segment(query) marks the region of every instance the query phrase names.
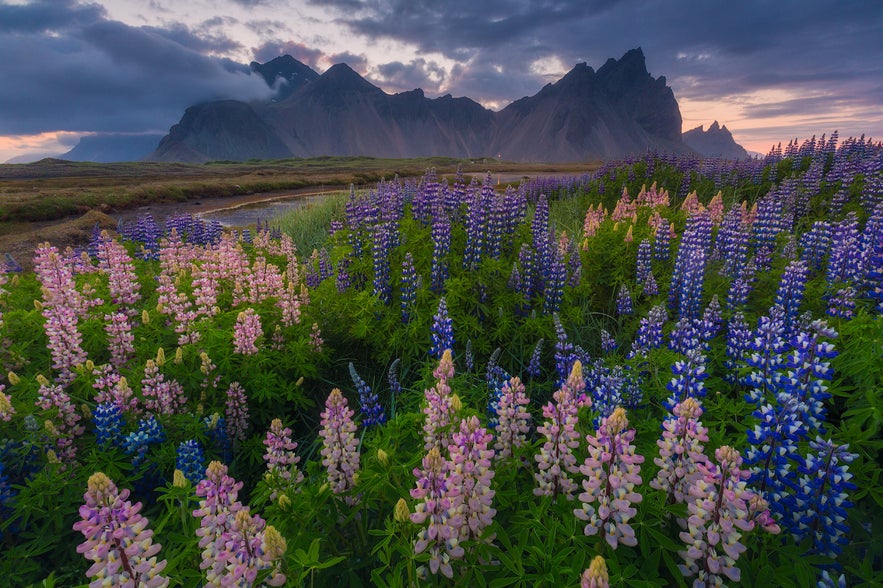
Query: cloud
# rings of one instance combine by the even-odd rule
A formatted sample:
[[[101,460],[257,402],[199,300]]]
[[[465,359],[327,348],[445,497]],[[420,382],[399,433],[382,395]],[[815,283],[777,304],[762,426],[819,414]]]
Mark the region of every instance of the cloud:
[[[133,132],[165,130],[179,119],[186,108],[198,102],[220,98],[254,99],[267,97],[270,92],[259,76],[247,75],[247,67],[212,55],[236,43],[221,35],[209,36],[213,23],[207,22],[200,33],[183,26],[160,27],[135,27],[109,19],[100,7],[55,0],[21,5],[0,4],[0,75],[4,82],[0,87],[0,134],[33,135],[48,131]]]
[[[265,63],[275,58],[286,54],[291,56],[305,64],[315,69],[322,60],[326,58],[325,54],[320,50],[308,47],[303,43],[292,41],[271,40],[266,42],[262,45],[254,49],[254,59],[261,63]]]
[[[438,93],[447,76],[446,69],[433,61],[428,61],[422,58],[418,58],[407,63],[397,61],[381,64],[375,68],[378,79],[389,92],[405,91],[420,88],[431,94]]]

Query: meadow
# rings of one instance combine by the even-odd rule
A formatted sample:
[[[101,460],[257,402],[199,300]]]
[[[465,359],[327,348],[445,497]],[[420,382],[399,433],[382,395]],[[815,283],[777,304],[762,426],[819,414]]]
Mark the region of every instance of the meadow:
[[[119,235],[96,230],[83,250],[39,246],[32,271],[2,273],[0,342],[0,574],[13,586],[181,585],[394,586],[876,586],[883,580],[881,461],[883,394],[883,145],[833,136],[772,150],[766,158],[736,162],[649,153],[578,175],[547,175],[502,187],[490,175],[422,168],[417,177],[386,175],[374,185],[251,230],[231,231],[186,215],[157,223],[147,215],[119,227]]]

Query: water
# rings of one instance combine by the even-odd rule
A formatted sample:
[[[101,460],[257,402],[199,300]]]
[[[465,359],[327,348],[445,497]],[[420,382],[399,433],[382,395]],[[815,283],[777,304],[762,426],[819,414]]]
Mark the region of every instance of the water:
[[[322,192],[318,193],[304,194],[252,203],[198,214],[199,217],[207,221],[216,220],[224,227],[242,227],[272,220],[273,218],[305,207],[322,201],[328,196],[338,192]]]

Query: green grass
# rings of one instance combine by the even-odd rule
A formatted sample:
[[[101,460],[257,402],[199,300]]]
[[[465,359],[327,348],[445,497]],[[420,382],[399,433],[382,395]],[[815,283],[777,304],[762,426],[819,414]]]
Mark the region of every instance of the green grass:
[[[275,227],[279,228],[282,232],[291,236],[299,254],[303,256],[309,255],[313,250],[324,246],[329,237],[328,227],[333,219],[342,217],[348,195],[347,191],[336,194],[330,195],[320,201],[309,204],[303,208],[280,215],[271,219],[270,224]]]

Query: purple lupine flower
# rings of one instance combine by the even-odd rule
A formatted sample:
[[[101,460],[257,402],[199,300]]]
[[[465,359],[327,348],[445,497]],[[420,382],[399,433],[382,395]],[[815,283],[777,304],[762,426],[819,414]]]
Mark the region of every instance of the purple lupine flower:
[[[350,258],[348,256],[344,256],[338,263],[337,270],[337,275],[336,282],[338,293],[344,293],[351,287],[352,283],[351,277],[349,273]]]
[[[449,447],[450,459],[449,486],[458,490],[451,500],[451,513],[459,524],[459,529],[454,529],[459,540],[479,540],[487,527],[491,525],[496,510],[491,506],[495,492],[490,485],[495,473],[491,468],[495,452],[489,445],[493,438],[479,423],[478,419],[475,415],[461,420],[459,430],[453,433],[452,442]]]
[[[688,499],[689,486],[701,475],[697,464],[707,463],[708,459],[704,452],[704,445],[708,440],[708,432],[699,419],[702,413],[701,403],[695,398],[689,397],[672,409],[672,415],[667,416],[663,423],[663,434],[656,444],[659,448],[659,457],[654,459],[654,463],[660,468],[654,480],[650,481],[650,486],[656,489],[666,491],[670,502],[683,503]]]
[[[563,300],[566,277],[566,267],[559,252],[555,251],[551,253],[544,279],[543,312],[548,315],[558,311]]]
[[[826,313],[830,316],[837,318],[850,319],[855,315],[857,292],[853,286],[837,289],[834,295],[829,298]]]
[[[737,371],[739,368],[745,365],[745,359],[750,349],[751,342],[753,338],[753,333],[743,315],[741,311],[736,311],[732,316],[728,322],[726,340],[726,351],[727,359],[724,360],[724,365],[727,369],[724,379],[728,382],[733,383],[737,383],[739,379]]]
[[[786,268],[782,276],[775,298],[775,304],[781,306],[784,312],[783,319],[784,336],[789,339],[794,333],[794,323],[798,315],[800,306],[803,300],[809,269],[804,261],[800,260],[791,262]]]
[[[573,451],[579,446],[579,434],[576,428],[578,420],[578,396],[585,388],[581,362],[576,360],[566,381],[553,395],[554,402],[547,403],[543,408],[543,416],[547,419],[536,431],[545,436],[547,440],[535,458],[539,469],[534,475],[538,485],[533,491],[536,496],[548,495],[554,498],[564,494],[571,501],[577,485],[570,476],[579,470]],[[586,404],[590,405],[591,401],[587,399]]]
[[[574,510],[575,517],[587,522],[583,530],[586,535],[600,535],[614,550],[620,544],[635,546],[637,542],[634,531],[628,522],[636,515],[636,510],[632,505],[642,501],[642,496],[635,490],[641,483],[640,464],[644,462],[644,457],[636,454],[634,445],[635,429],[629,429],[625,409],[619,407],[610,416],[603,419],[595,435],[587,435],[588,455],[579,470],[586,477],[582,483],[584,491],[579,497],[582,507]]]
[[[148,528],[148,520],[140,514],[141,502],[133,504],[127,499],[130,493],[127,488],[119,492],[116,486],[104,473],[96,472],[90,476],[84,497],[85,503],[79,510],[81,520],[74,523],[73,529],[82,533],[86,539],[76,550],[94,563],[85,574],[94,579],[89,587],[111,586],[155,588],[168,586],[169,579],[161,575],[166,565],[166,560],[156,561],[161,545],[152,541],[153,532]]]
[[[636,282],[640,285],[644,284],[645,281],[652,270],[651,263],[651,258],[652,254],[651,245],[649,239],[643,239],[639,245],[636,260]]]
[[[542,347],[545,339],[540,339],[535,346],[530,358],[527,370],[529,376],[534,379],[539,378],[541,373],[541,365]]]
[[[631,294],[628,287],[624,284],[621,284],[616,299],[616,312],[618,316],[626,316],[634,313]]]
[[[815,221],[810,230],[805,232],[799,239],[799,245],[802,249],[802,258],[812,270],[816,270],[820,269],[829,249],[831,242],[831,229],[829,221]]]
[[[628,354],[627,358],[645,357],[649,351],[661,347],[663,343],[663,327],[667,319],[667,312],[664,305],[656,305],[651,308],[646,317],[640,320],[635,340],[633,341],[631,349]]]
[[[680,533],[681,540],[685,542],[687,549],[679,552],[685,563],[678,566],[685,577],[697,576],[694,585],[723,586],[724,577],[738,583],[742,575],[735,563],[746,548],[740,541],[742,534],[754,528],[754,521],[750,519],[747,501],[751,496],[745,482],[749,472],[740,469],[742,461],[739,452],[728,446],[722,446],[714,452],[719,466],[709,461],[698,464],[699,476],[689,488],[687,529]]]
[[[809,445],[812,451],[798,469],[802,475],[797,484],[795,508],[791,515],[793,522],[790,526],[797,543],[807,538],[812,539],[813,551],[834,559],[841,553],[842,545],[848,543],[847,509],[853,505],[848,499],[848,493],[856,489],[856,485],[849,481],[854,477],[848,470],[848,465],[859,456],[848,451],[848,445],[836,445],[830,439],[826,441],[817,436]]]
[[[645,296],[650,297],[658,295],[659,291],[657,283],[654,275],[652,271],[649,271],[644,281],[643,286],[643,292]]]
[[[349,368],[350,376],[358,392],[362,417],[361,425],[366,429],[376,425],[381,425],[386,421],[386,417],[383,408],[380,404],[377,394],[371,390],[370,386],[359,376],[352,362],[349,362]]]
[[[350,491],[355,486],[355,475],[359,469],[360,459],[358,448],[358,441],[355,435],[356,426],[352,419],[354,412],[348,408],[347,401],[338,388],[334,388],[325,403],[325,409],[321,414],[321,424],[323,428],[319,433],[323,440],[321,454],[323,458],[322,462],[327,471],[327,478],[333,493],[338,494]],[[356,501],[352,497],[347,497],[347,502],[351,504]]]
[[[553,322],[556,332],[556,342],[554,355],[559,384],[565,382],[571,371],[574,362],[577,358],[574,352],[573,344],[569,341],[565,330],[557,314],[553,315]]]
[[[670,226],[663,222],[661,222],[657,227],[654,238],[654,244],[653,255],[656,260],[664,262],[668,261],[670,257]]]
[[[816,320],[804,327],[799,328],[791,343],[791,348],[786,357],[785,372],[782,378],[782,384],[785,390],[797,396],[800,402],[800,407],[805,411],[802,420],[813,430],[822,432],[826,414],[825,402],[831,395],[828,391],[827,382],[831,381],[834,371],[829,361],[838,355],[834,345],[825,339],[835,339],[839,334],[823,320]]]
[[[757,211],[755,220],[752,224],[753,238],[759,268],[768,270],[768,262],[771,258],[771,254],[774,249],[777,235],[783,230],[782,203],[775,191],[771,191],[757,202]]]
[[[181,471],[187,480],[194,484],[198,484],[202,478],[205,470],[205,456],[202,446],[194,438],[180,443],[177,449],[175,465],[176,469]]]
[[[787,349],[787,343],[783,336],[784,330],[783,309],[775,305],[770,311],[769,315],[760,318],[756,329],[749,344],[749,352],[745,355],[746,363],[755,369],[746,377],[745,384],[751,387],[746,397],[749,402],[758,403],[779,388],[779,383],[781,376],[780,371],[784,362],[784,354]]]
[[[263,442],[267,448],[263,458],[267,463],[267,483],[272,489],[270,498],[274,501],[279,493],[298,492],[298,487],[303,480],[304,476],[297,466],[301,458],[294,452],[298,444],[291,439],[292,431],[288,427],[284,427],[280,419],[273,419]]]
[[[392,292],[390,281],[390,266],[389,255],[391,250],[392,232],[397,229],[391,223],[378,223],[373,230],[373,237],[372,256],[374,273],[372,293],[384,304],[388,304],[391,300]]]
[[[411,252],[407,252],[404,257],[402,265],[401,290],[401,300],[402,322],[406,324],[411,320],[416,302],[417,276]]]
[[[108,339],[108,348],[110,352],[110,362],[114,367],[118,369],[126,365],[131,358],[135,356],[134,337],[132,334],[132,326],[129,319],[129,315],[122,311],[118,311],[110,314],[104,314],[105,325],[105,329]]]
[[[53,438],[56,453],[58,458],[66,464],[74,464],[76,456],[77,448],[73,441],[85,432],[85,427],[80,423],[81,417],[78,413],[69,395],[61,385],[48,385],[48,381],[43,380],[38,391],[38,396],[35,405],[45,411],[49,411],[46,416],[51,417],[52,426],[49,432]]]
[[[410,514],[410,521],[421,526],[428,521],[428,525],[420,531],[415,546],[415,553],[420,554],[428,549],[430,573],[435,574],[440,572],[448,578],[453,578],[453,571],[450,560],[463,557],[465,552],[459,544],[457,530],[460,526],[459,518],[452,511],[452,499],[456,497],[459,489],[449,482],[449,463],[441,457],[438,447],[432,447],[422,461],[422,469],[415,467],[414,474],[418,479],[415,487],[410,493],[413,499],[421,500],[414,513]]]
[[[569,249],[566,265],[567,267],[567,284],[572,288],[576,288],[580,284],[582,272],[582,264],[580,250],[575,241],[573,241]]]
[[[447,308],[445,297],[443,295],[440,299],[437,311],[433,318],[433,322],[431,328],[431,344],[429,355],[432,357],[441,359],[442,355],[446,350],[450,350],[453,354],[454,337],[452,320],[449,318]]]
[[[831,232],[832,236],[826,276],[829,287],[833,287],[842,284],[846,285],[858,283],[861,272],[861,249],[859,245],[860,237],[857,220],[854,213],[850,212],[847,217],[832,227]]]
[[[721,307],[717,295],[713,295],[712,299],[707,307],[699,324],[700,338],[706,343],[715,337],[719,331],[722,325]]]
[[[398,376],[398,368],[401,362],[400,358],[396,358],[389,367],[387,374],[388,381],[390,388],[390,392],[393,399],[393,408],[395,398],[401,394],[402,390],[402,386]]]
[[[740,276],[747,261],[748,246],[750,238],[748,227],[742,220],[742,211],[734,205],[725,216],[719,228],[715,245],[715,257],[723,262],[721,270],[721,275],[733,278]]]
[[[174,379],[167,381],[160,371],[160,366],[152,359],[148,359],[144,369],[144,376],[141,381],[142,400],[147,411],[159,415],[168,415],[175,414],[183,409],[187,400],[182,385]]]
[[[606,353],[610,353],[614,351],[617,347],[616,341],[607,330],[601,329],[600,335],[601,343],[600,343],[602,352]]]
[[[524,385],[517,376],[508,380],[503,386],[498,403],[497,416],[498,422],[495,430],[497,439],[493,447],[497,450],[496,459],[502,459],[512,456],[514,448],[523,446],[526,442],[526,436],[530,428],[531,416],[526,407],[529,403]]]
[[[234,441],[244,441],[249,425],[249,416],[248,399],[244,388],[237,382],[232,382],[228,388],[226,393],[225,412],[226,428],[228,437]]]

